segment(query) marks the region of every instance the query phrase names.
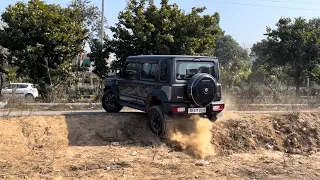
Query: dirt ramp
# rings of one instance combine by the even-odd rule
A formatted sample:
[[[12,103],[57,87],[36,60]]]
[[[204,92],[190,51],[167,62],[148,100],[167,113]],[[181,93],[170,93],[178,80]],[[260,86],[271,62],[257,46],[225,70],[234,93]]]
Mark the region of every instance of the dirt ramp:
[[[120,113],[118,114],[111,114],[95,116],[66,116],[66,122],[68,130],[68,138],[70,146],[104,146],[113,144],[126,145],[132,144],[133,145],[140,145],[144,146],[153,145],[159,143],[159,139],[150,131],[146,124],[147,119],[147,115],[143,113]]]

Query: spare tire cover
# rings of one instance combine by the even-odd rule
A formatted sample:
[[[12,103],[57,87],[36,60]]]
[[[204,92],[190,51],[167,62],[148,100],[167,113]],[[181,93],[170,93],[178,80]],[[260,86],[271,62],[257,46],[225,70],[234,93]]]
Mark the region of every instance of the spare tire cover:
[[[188,95],[189,99],[193,101],[196,105],[204,107],[208,106],[214,99],[216,91],[216,81],[214,77],[212,75],[204,73],[201,73],[194,75],[190,80],[187,87]]]

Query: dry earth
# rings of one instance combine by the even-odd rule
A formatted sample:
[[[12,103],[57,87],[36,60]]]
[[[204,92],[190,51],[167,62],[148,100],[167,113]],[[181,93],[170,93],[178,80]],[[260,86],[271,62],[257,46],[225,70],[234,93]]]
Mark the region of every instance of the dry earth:
[[[165,143],[162,142],[152,134],[146,126],[146,115],[142,113],[121,113],[111,115],[79,116],[34,116],[14,118],[0,118],[0,179],[320,179],[320,173],[320,119],[320,113],[318,114],[261,115],[225,113],[216,123],[212,124],[206,120],[196,117],[190,119],[178,120],[173,123],[171,140]]]

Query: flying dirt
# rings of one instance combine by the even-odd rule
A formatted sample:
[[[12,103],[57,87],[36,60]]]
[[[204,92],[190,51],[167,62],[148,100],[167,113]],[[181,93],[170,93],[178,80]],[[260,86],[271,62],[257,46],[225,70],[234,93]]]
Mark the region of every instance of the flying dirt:
[[[212,135],[211,130],[214,124],[207,119],[198,116],[193,116],[187,119],[183,118],[179,119],[179,118],[174,119],[172,123],[169,135],[169,142],[170,146],[176,149],[181,150],[191,155],[196,158],[204,159],[206,157],[214,154],[214,148],[211,142],[212,140]]]
[[[300,113],[278,114],[236,114],[226,112],[217,122],[213,123],[195,116],[189,119],[178,119],[174,121],[169,142],[162,142],[150,131],[146,124],[147,115],[143,113],[127,113],[92,115],[38,116],[12,117],[3,117],[0,121],[0,179],[139,179],[258,179],[289,179],[294,178],[319,179],[320,173],[320,121],[320,113]]]

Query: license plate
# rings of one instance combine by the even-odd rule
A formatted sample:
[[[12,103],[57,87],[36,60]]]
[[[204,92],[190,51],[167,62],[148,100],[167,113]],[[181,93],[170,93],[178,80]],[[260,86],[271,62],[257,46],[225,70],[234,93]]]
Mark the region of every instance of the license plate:
[[[188,112],[189,114],[202,113],[206,113],[206,108],[188,108]]]

